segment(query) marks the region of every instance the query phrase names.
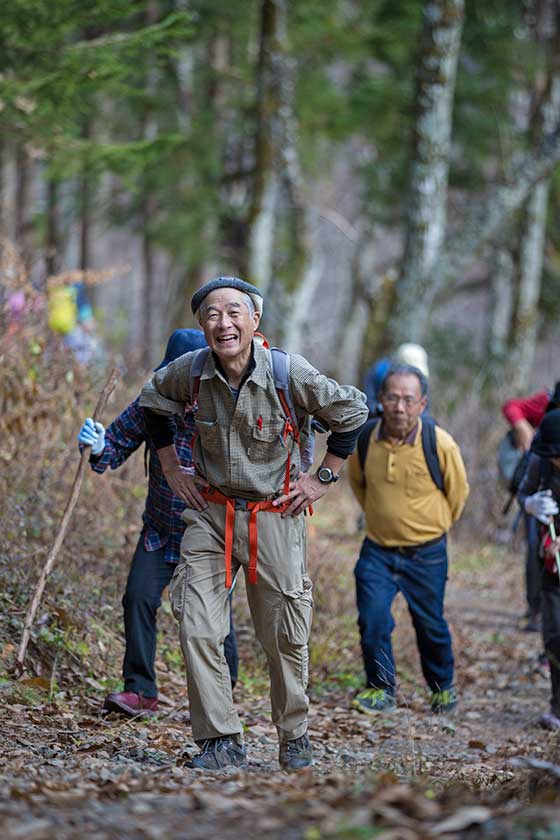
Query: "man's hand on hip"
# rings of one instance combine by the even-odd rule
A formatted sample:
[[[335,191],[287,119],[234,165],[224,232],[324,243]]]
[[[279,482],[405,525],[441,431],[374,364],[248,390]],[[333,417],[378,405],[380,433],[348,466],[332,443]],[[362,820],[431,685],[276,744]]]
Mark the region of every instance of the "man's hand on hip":
[[[288,493],[274,500],[273,505],[279,506],[286,502],[292,502],[281,516],[296,516],[300,514],[326,493],[330,485],[322,482],[314,475],[307,473],[301,473],[295,481],[290,482]]]
[[[194,468],[181,466],[174,444],[156,450],[166,479],[173,492],[185,501],[190,508],[199,511],[203,510],[208,506],[206,501],[199,492],[197,486],[208,487],[207,481],[194,473]]]
[[[208,506],[206,501],[200,493],[198,487],[208,488],[208,484],[205,479],[194,474],[192,469],[181,466],[174,466],[164,473],[168,483],[173,492],[185,501],[189,507],[199,511],[205,510]]]

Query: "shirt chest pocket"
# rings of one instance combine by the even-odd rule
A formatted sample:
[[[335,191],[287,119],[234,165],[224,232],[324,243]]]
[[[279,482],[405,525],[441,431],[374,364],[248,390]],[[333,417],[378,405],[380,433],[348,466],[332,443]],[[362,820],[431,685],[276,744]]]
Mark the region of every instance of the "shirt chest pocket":
[[[434,485],[429,474],[427,466],[424,467],[419,464],[414,464],[406,468],[405,475],[405,480],[406,496],[410,498],[417,498],[428,495],[434,489]]]
[[[220,434],[218,425],[216,419],[203,419],[196,416],[195,421],[197,434],[204,448],[210,451],[214,451],[218,448],[220,439]]]
[[[269,463],[286,457],[287,453],[286,445],[291,450],[292,442],[289,436],[284,446],[283,437],[285,422],[276,418],[264,423],[257,423],[248,431],[247,440],[247,455],[251,462],[261,464]]]

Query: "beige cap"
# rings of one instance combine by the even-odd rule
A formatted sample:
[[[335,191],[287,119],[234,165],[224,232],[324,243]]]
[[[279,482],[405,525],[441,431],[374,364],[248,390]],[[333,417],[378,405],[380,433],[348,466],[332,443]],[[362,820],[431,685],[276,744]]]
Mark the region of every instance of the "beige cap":
[[[427,352],[421,345],[407,342],[399,345],[393,356],[394,360],[403,364],[411,365],[417,368],[427,377],[429,377],[429,372]]]

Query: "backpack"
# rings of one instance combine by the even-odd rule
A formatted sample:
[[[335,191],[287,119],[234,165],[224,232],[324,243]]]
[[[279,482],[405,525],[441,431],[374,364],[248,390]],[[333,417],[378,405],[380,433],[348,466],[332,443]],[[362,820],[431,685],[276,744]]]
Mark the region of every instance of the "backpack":
[[[433,482],[438,489],[445,494],[443,478],[437,452],[436,431],[436,424],[431,417],[422,417],[422,424],[421,435],[423,452],[427,467]],[[357,447],[358,456],[360,465],[363,471],[369,446],[371,435],[379,423],[381,418],[377,417],[367,421],[358,438]]]
[[[287,351],[273,347],[268,349],[271,367],[276,391],[287,421],[291,424],[292,434],[300,449],[301,469],[306,473],[313,464],[315,444],[315,432],[326,432],[327,430],[321,423],[308,415],[298,419],[290,387],[289,369],[290,365],[290,355]],[[210,352],[210,348],[206,347],[198,350],[192,364],[190,373],[191,381],[191,405],[197,404],[200,380],[205,364]]]

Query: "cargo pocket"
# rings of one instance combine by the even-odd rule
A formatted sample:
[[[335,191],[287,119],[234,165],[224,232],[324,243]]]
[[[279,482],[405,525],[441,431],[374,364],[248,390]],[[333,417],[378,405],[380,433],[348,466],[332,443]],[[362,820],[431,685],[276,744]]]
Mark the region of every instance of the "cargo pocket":
[[[169,586],[169,598],[172,612],[175,619],[180,623],[183,617],[185,595],[186,574],[187,568],[185,563],[179,563],[176,568]]]
[[[295,646],[304,646],[308,643],[311,627],[313,603],[311,579],[305,576],[302,580],[302,587],[284,592],[284,605],[281,629],[282,635],[289,644]]]

